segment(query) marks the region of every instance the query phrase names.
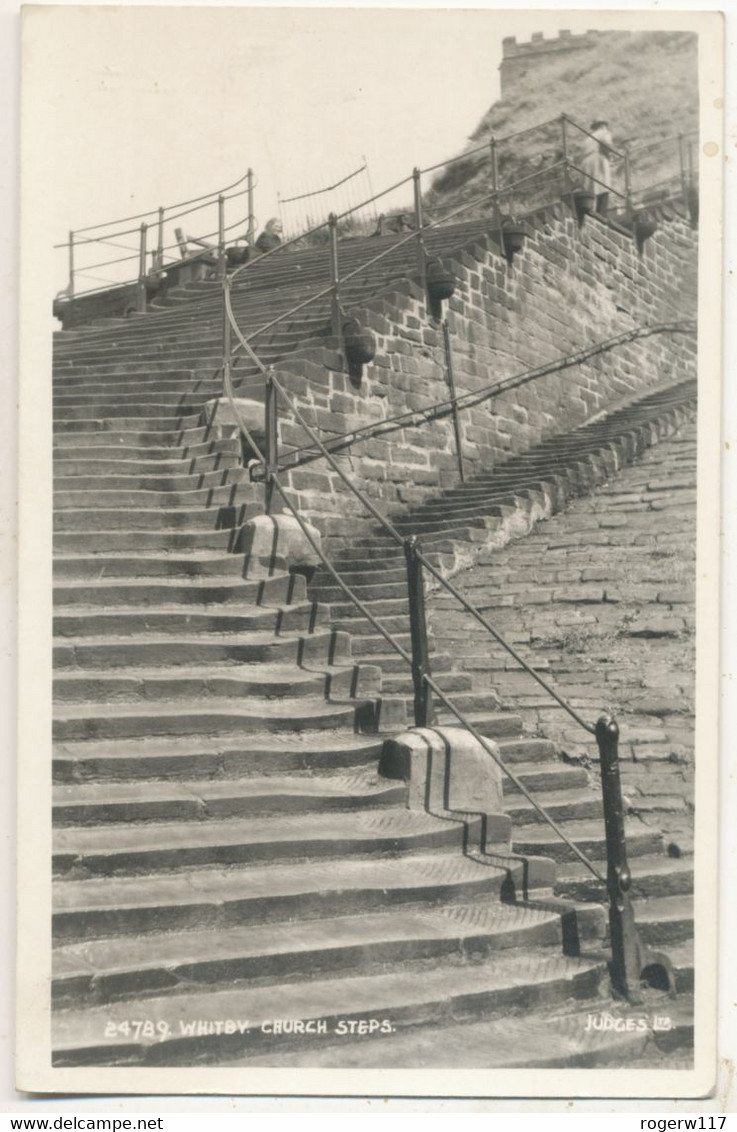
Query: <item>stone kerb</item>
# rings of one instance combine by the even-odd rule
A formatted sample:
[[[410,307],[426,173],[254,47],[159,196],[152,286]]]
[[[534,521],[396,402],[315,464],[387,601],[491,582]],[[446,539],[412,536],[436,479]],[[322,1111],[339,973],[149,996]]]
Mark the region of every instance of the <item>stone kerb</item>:
[[[477,240],[446,260],[457,278],[457,289],[447,308],[458,395],[476,390],[637,326],[692,315],[695,297],[696,236],[677,209],[662,210],[658,231],[640,256],[631,237],[593,217],[580,228],[564,204],[559,204],[538,211],[527,220],[531,235],[510,267],[490,239]],[[350,313],[374,332],[378,350],[359,383],[345,370],[337,342],[315,340],[282,362],[278,375],[299,409],[324,440],[446,399],[448,392],[441,327],[428,318],[423,294],[415,282],[397,281]],[[643,339],[500,395],[460,415],[462,440],[467,473],[487,471],[503,459],[637,397],[695,375],[695,343],[686,335],[669,334]],[[451,422],[448,417],[357,442],[335,456],[348,476],[386,515],[397,514],[458,481],[458,468]],[[324,459],[292,470],[285,477],[300,508],[331,542],[343,542],[367,531],[368,516]],[[308,436],[280,404],[280,438],[283,452],[310,444]]]

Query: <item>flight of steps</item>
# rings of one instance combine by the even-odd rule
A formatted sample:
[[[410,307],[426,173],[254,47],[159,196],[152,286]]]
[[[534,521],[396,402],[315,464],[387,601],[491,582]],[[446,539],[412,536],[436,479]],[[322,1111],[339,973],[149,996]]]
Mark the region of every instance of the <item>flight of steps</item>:
[[[407,1066],[429,1063],[447,1046],[462,1050],[487,1034],[490,1065],[510,1062],[493,1035],[498,1018],[514,1015],[521,1034],[530,1016],[568,1063],[610,1064],[620,1056],[661,1056],[652,1035],[586,1035],[587,1012],[608,1008],[603,911],[563,853],[557,879],[550,858],[560,852],[512,789],[506,790],[507,812],[519,822],[511,845],[485,844],[483,815],[408,810],[406,785],[378,774],[384,736],[404,727],[404,689],[399,675],[345,614],[307,593],[303,577],[277,569],[268,577],[251,577],[252,564],[233,551],[238,527],[261,510],[261,495],[240,466],[240,444],[201,424],[198,408],[215,390],[201,370],[216,360],[214,329],[197,330],[197,300],[190,296],[177,319],[168,312],[112,327],[60,336],[55,371],[54,1003],[54,1058],[57,1065],[102,1064],[288,1063],[290,1058],[341,1065],[392,1057],[394,1042]],[[519,717],[489,697],[479,706],[446,664],[447,684],[526,783],[573,821],[594,857],[602,859],[603,829],[584,769],[557,763],[552,743],[523,734]],[[659,846],[650,832],[631,838],[630,855],[650,862]],[[538,1065],[542,1048],[520,1042],[518,1057]],[[272,1019],[303,1022],[274,1034]],[[357,1031],[342,1042],[341,1018]],[[561,883],[573,897],[561,902]]]
[[[457,560],[469,562],[469,550],[498,546],[524,532],[544,500],[549,515],[635,459],[639,453],[693,419],[696,408],[696,382],[687,382],[646,396],[597,421],[547,441],[523,455],[503,461],[492,473],[480,475],[392,520],[402,537],[419,536],[426,557],[451,574]],[[665,948],[673,962],[679,993],[693,991],[693,859],[667,856],[661,835],[639,842],[633,832],[639,828],[633,823],[627,839],[629,854],[648,842],[633,868],[636,877],[637,917],[643,940],[654,948]],[[516,766],[513,737],[501,754],[512,770],[523,770],[525,784],[569,837],[607,872],[601,836],[603,820],[600,789],[585,769],[562,763],[553,744],[540,738],[539,764]],[[380,623],[389,611],[392,628],[409,641],[409,629],[404,551],[386,531],[377,528],[371,538],[337,551],[333,558],[341,574]],[[601,886],[540,819],[531,806],[508,782],[505,809],[513,823],[512,850],[558,859],[555,894],[581,902],[600,903],[604,898]],[[349,632],[358,632],[353,651],[371,658],[386,673],[382,687],[411,700],[411,682],[400,659],[389,654],[381,637],[343,597],[339,588],[323,571],[310,583],[309,592],[313,598],[331,603],[336,625]],[[448,651],[431,652],[431,669],[439,685],[473,723],[496,697],[492,679],[481,691]],[[455,717],[439,702],[435,714],[438,723],[455,724]],[[597,763],[596,743],[591,739],[591,761]],[[458,619],[467,617],[458,604]]]

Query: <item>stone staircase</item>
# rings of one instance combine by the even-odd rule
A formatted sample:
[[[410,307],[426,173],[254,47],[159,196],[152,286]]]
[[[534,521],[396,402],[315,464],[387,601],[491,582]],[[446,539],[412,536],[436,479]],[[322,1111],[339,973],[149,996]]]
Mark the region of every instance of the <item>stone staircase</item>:
[[[487,838],[487,815],[408,809],[407,785],[379,774],[384,737],[405,727],[406,676],[317,576],[308,591],[304,577],[277,567],[269,573],[236,551],[238,529],[261,510],[261,494],[242,469],[240,443],[201,423],[200,407],[217,393],[218,300],[211,285],[202,283],[145,318],[62,334],[57,341],[55,362],[54,809],[54,1059],[56,1065],[322,1064],[432,1064],[452,1055],[462,1067],[487,1048],[485,1065],[549,1064],[554,1050],[561,1064],[614,1064],[619,1057],[662,1058],[658,1034],[587,1031],[588,1013],[621,1009],[608,999],[601,900],[512,788],[505,793],[506,816],[516,824],[511,841]],[[524,733],[520,718],[436,655],[442,685],[598,861],[604,853],[600,806],[584,768],[558,762],[552,742]],[[397,564],[378,539],[342,553],[340,565],[401,636],[406,623]],[[233,299],[246,330],[303,298],[318,257],[310,251],[283,268],[263,264],[263,285]],[[429,543],[446,564],[464,541],[480,545],[489,537],[492,500],[479,497],[456,518],[423,508],[402,527],[438,533]],[[663,881],[662,839],[651,830],[634,832],[629,844],[641,896]],[[317,313],[270,338],[265,354],[273,361],[322,328]],[[579,435],[570,441],[573,483],[580,463],[605,465],[613,436],[592,425],[597,444],[584,454]],[[630,431],[650,436],[675,405],[663,401],[638,416]],[[514,488],[533,501],[544,476],[533,452]],[[499,1019],[513,1015],[521,1038],[514,1050],[499,1039]],[[689,1043],[688,1007],[668,1040]],[[533,1013],[540,1040],[522,1040]],[[473,238],[470,226],[442,240]],[[690,873],[684,862],[680,882],[690,892]]]

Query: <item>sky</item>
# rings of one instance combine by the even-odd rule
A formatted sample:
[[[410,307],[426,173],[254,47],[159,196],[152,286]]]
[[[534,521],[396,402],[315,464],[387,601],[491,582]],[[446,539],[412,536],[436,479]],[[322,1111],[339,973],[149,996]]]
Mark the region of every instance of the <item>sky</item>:
[[[255,211],[260,225],[280,210],[278,200],[329,184],[367,163],[369,171],[354,183],[351,204],[410,175],[413,166],[429,166],[459,152],[486,110],[498,98],[502,36],[515,35],[523,42],[533,30],[556,36],[561,27],[581,32],[591,25],[593,13],[386,9],[66,7],[29,8],[24,33],[26,145],[43,183],[54,186],[47,212],[55,243],[67,240],[67,232],[187,200],[234,183],[252,166],[257,180]],[[189,235],[207,235],[217,228],[215,208],[184,220]],[[86,259],[86,266],[135,252],[136,234],[116,241],[124,245]],[[67,252],[61,248],[54,258],[55,290],[65,285]],[[237,223],[247,210],[243,200],[226,203],[226,224]],[[407,186],[385,199],[384,207],[409,204],[412,190]],[[96,271],[97,281],[111,276],[104,267]],[[136,272],[133,258],[124,270]]]

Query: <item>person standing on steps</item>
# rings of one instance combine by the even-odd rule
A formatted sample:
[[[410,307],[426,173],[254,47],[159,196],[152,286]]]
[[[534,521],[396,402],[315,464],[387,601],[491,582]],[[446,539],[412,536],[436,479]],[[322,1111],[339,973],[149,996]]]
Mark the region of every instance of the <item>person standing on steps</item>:
[[[271,251],[277,247],[282,243],[281,235],[282,229],[281,221],[277,218],[272,218],[267,223],[263,231],[258,238],[255,245],[257,250],[263,253]]]
[[[594,195],[596,199],[596,212],[601,215],[607,215],[609,196],[608,187],[611,182],[611,168],[609,158],[612,145],[612,137],[606,120],[595,120],[589,128],[590,133],[585,139],[581,169],[584,175],[583,188]]]

